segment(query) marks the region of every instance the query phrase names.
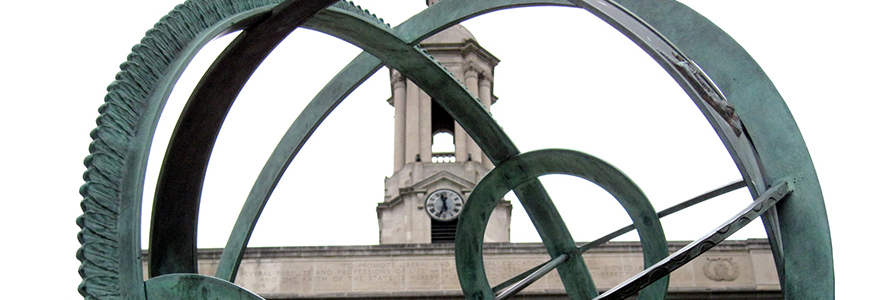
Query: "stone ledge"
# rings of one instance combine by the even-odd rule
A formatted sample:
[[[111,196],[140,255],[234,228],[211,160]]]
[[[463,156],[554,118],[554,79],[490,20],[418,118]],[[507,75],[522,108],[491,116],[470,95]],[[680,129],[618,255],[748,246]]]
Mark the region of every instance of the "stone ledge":
[[[453,244],[388,244],[386,245],[335,246],[296,246],[274,247],[255,247],[247,249],[244,258],[299,258],[390,255],[394,256],[431,255],[454,254]],[[483,250],[485,254],[534,254],[547,253],[541,243],[486,243]],[[724,251],[739,251],[762,250],[770,251],[768,242],[764,239],[750,239],[746,240],[729,240],[719,244],[711,250]],[[616,253],[641,252],[642,249],[639,242],[609,242],[601,246],[590,250],[587,253]],[[218,248],[198,249],[198,259],[219,259],[222,249]],[[672,241],[668,243],[670,253],[675,252],[691,241]],[[148,254],[143,250],[144,259],[146,254]]]
[[[285,247],[249,248],[243,260],[235,283],[270,299],[462,299],[455,269],[453,244],[398,244],[394,245],[352,246]],[[683,295],[681,299],[772,299],[781,293],[768,242],[762,238],[742,241],[725,241],[683,267],[671,274],[670,291],[672,295]],[[584,253],[584,260],[597,286],[602,289],[614,286],[643,270],[640,242],[611,242]],[[484,245],[486,273],[490,282],[494,285],[546,261],[549,257],[543,245],[538,243],[499,243]],[[565,297],[561,281],[555,271],[527,288],[519,299],[556,299]],[[221,249],[200,249],[199,254],[199,272],[208,275],[215,273]],[[689,242],[669,242],[670,251],[674,253]]]

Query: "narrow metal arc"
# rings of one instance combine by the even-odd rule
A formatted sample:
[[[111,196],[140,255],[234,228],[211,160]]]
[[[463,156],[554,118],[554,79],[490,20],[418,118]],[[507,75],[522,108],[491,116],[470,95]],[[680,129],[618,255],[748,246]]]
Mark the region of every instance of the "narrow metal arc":
[[[724,194],[747,186],[746,185],[744,180],[740,180],[730,184],[708,192],[670,207],[661,211],[657,214],[659,218],[662,218],[687,208]],[[631,224],[621,229],[617,230],[598,239],[590,242],[580,247],[580,250],[583,252],[603,244],[619,236],[635,229],[635,225]]]
[[[347,95],[361,84],[382,66],[382,62],[371,54],[363,52],[352,61],[325,86],[310,102],[288,129],[268,159],[247,198],[237,219],[221,257],[215,276],[230,281],[234,281],[247,244],[264,207],[279,181],[296,155],[315,130],[334,108],[338,106]]]
[[[534,273],[552,261],[552,259],[540,264],[503,282],[497,285],[492,287],[493,292],[497,294],[501,292],[506,288],[510,287],[520,281]]]
[[[600,295],[594,300],[616,300],[625,299],[635,294],[640,290],[688,263],[724,240],[745,226],[751,221],[759,217],[788,195],[791,190],[786,182],[781,182],[768,190],[747,207],[709,233],[693,242],[688,244],[676,252],[625,281]]]
[[[486,148],[484,144],[480,144],[483,148],[487,154],[491,156],[494,162],[498,161],[500,157],[508,157],[516,152],[515,150],[515,146],[511,147],[509,145],[510,143],[504,143],[500,145],[508,145],[506,149],[500,148],[508,151],[488,151],[491,149],[484,149]],[[528,197],[529,194],[538,196],[536,198],[546,198],[546,196],[534,191],[534,190],[541,191],[543,187],[537,186],[533,188],[531,192],[524,193],[521,188],[517,192],[517,194],[520,194],[520,197]],[[351,37],[353,39],[349,41],[361,46],[367,47],[369,43],[365,42],[364,43],[359,39],[362,37]],[[477,108],[476,107],[475,111],[472,110],[473,106],[465,106],[462,108],[471,108],[471,114],[483,115],[479,113],[484,111]],[[458,113],[450,112],[459,120],[457,121],[461,123],[460,116],[466,116],[466,109],[463,113],[459,112]],[[564,238],[561,239],[562,243],[567,244],[573,245],[575,243],[565,242],[570,240]],[[538,226],[538,228],[557,228],[560,226]],[[480,120],[479,117],[474,117],[472,118],[465,118],[472,120]],[[475,15],[472,13],[468,13],[464,16],[470,16]],[[407,68],[418,64],[408,64]],[[490,119],[487,115],[480,119]],[[449,1],[444,2],[445,3],[457,3],[457,1],[453,2]],[[550,201],[536,201],[536,203],[548,202]],[[543,208],[544,209],[537,209],[541,211],[545,211],[549,209]],[[501,138],[500,140],[509,141],[509,140],[505,138]],[[441,22],[441,24],[450,24],[447,22]],[[403,28],[411,28],[409,27],[399,27],[396,29]],[[380,57],[381,53],[374,53]],[[404,62],[402,61],[396,61],[395,63]],[[495,127],[497,130],[496,126],[490,126],[489,128]],[[448,105],[442,105],[446,107],[446,111]],[[477,136],[473,137],[479,140]],[[495,130],[496,134],[499,131]],[[444,5],[440,7],[445,8]],[[328,29],[328,30],[335,31],[335,30]],[[537,211],[533,209],[532,212]],[[544,212],[540,214],[547,214]],[[424,36],[422,35],[415,35],[418,36]],[[456,107],[459,109],[462,107]],[[564,2],[560,4],[565,4]],[[565,237],[566,235],[562,235]]]
[[[316,25],[315,20],[320,21],[314,29],[331,33],[345,33],[337,36],[369,51],[416,84],[433,98],[461,124],[469,135],[479,142],[478,145],[496,161],[501,157],[508,157],[519,152],[516,147],[481,104],[464,86],[437,62],[419,48],[410,46],[380,26],[370,26],[360,18],[350,18],[346,15],[327,14],[336,10],[329,10],[319,14],[308,25]],[[516,189],[517,196],[524,201],[524,205],[550,254],[554,256],[575,250],[576,246],[564,224],[559,216],[552,216],[555,207],[541,185],[531,183]],[[588,289],[588,280],[578,274],[566,274],[564,270],[582,269],[582,265],[575,268],[560,268],[560,272],[566,284],[570,297],[578,299],[595,295],[595,289]],[[569,264],[578,264],[583,262],[572,260]]]
[[[476,98],[455,78],[436,61],[419,48],[407,44],[384,27],[376,23],[368,23],[366,19],[351,16],[347,13],[341,14],[334,8],[320,13],[308,25],[316,25],[315,29],[331,33],[370,52],[411,80],[438,102],[466,131],[489,156],[494,163],[520,152],[506,134]],[[553,213],[556,209],[543,187],[540,183],[535,180],[517,188],[514,193],[520,198],[551,256],[574,251],[577,247],[561,218]],[[574,259],[558,269],[571,299],[582,299],[592,297],[596,293],[582,260]]]
[[[468,199],[458,225],[459,234],[455,240],[456,260],[460,282],[466,296],[470,299],[490,299],[494,296],[485,273],[482,255],[482,240],[488,219],[499,199],[509,191],[532,179],[549,174],[562,174],[580,177],[598,185],[615,197],[628,213],[638,230],[642,244],[646,267],[654,264],[668,255],[667,244],[662,228],[654,208],[639,188],[621,172],[607,163],[592,156],[580,152],[568,150],[549,149],[529,152],[515,156],[499,164],[482,179]],[[663,298],[667,290],[667,280],[665,279],[646,289],[640,298],[655,299]],[[575,276],[591,277],[578,250],[568,253],[569,261],[576,260],[581,262],[582,270],[575,270]],[[555,210],[549,214],[559,216]],[[561,278],[565,275],[560,272]]]
[[[739,180],[692,198],[682,202],[663,210],[658,213],[659,218],[664,217],[680,211],[687,208],[722,195],[747,186],[744,180]]]
[[[353,90],[380,68],[382,62],[367,52],[363,52],[340,71],[310,102],[288,129],[270,156],[256,180],[247,198],[222,254],[216,276],[230,281],[234,280],[249,239],[263,209],[281,177],[293,159],[314,131],[332,110]],[[537,5],[549,5],[566,6],[571,4],[566,1],[468,1],[445,1],[425,10],[392,29],[394,34],[400,37],[407,45],[415,45],[425,38],[447,28],[453,24],[479,14],[513,7]],[[453,17],[445,19],[443,11],[451,13]],[[313,28],[311,19],[306,27]],[[323,26],[315,26],[321,31]],[[337,37],[335,32],[327,32]]]
[[[304,22],[316,12],[331,4],[336,0],[289,0],[275,7],[267,18],[246,29],[230,44],[210,67],[196,87],[186,104],[172,135],[160,172],[155,197],[149,242],[149,277],[177,273],[197,273],[197,218],[202,184],[212,148],[227,112],[246,81],[264,58],[294,29]]]
[[[507,289],[497,295],[494,299],[497,300],[503,300],[511,297],[544,276],[564,262],[565,262],[568,257],[567,253],[552,259],[538,268],[536,267],[532,273]]]
[[[744,181],[740,180],[685,201],[658,212],[658,217],[661,218],[716,197],[721,195],[747,186]],[[580,247],[581,251],[583,252],[603,244],[621,235],[629,232],[635,229],[634,225],[631,224],[588,243]]]
[[[738,163],[750,159],[734,151],[733,141],[718,131],[737,163],[746,181],[757,179],[745,172],[761,171],[762,183],[749,189],[755,199],[764,191],[765,183],[780,180],[792,180],[796,191],[761,218],[767,231],[785,299],[834,299],[834,274],[830,233],[822,192],[813,164],[800,131],[783,99],[766,74],[742,46],[709,20],[688,7],[675,1],[651,1],[617,0],[623,6],[641,18],[678,48],[683,49],[686,56],[698,66],[719,89],[744,123],[744,133],[750,137],[750,141],[739,139],[737,146],[751,148],[758,165],[749,167]],[[583,1],[571,0],[577,4]]]
[[[656,214],[661,218],[716,197],[741,188],[746,186],[744,180],[737,181],[682,202],[661,211]],[[631,224],[624,227],[579,247],[579,251],[583,253],[590,249],[597,247],[619,236],[629,232],[636,228]],[[492,287],[493,291],[497,293],[506,288],[512,286],[518,282],[524,280],[552,261],[545,262]],[[521,291],[521,287],[520,289],[515,292]]]
[[[328,15],[327,11],[318,15],[316,20],[327,19],[316,29],[332,32],[345,32],[347,36],[338,36],[354,44],[361,46],[401,72],[433,97],[462,124],[467,127],[467,132],[477,140],[488,142],[480,142],[480,147],[495,158],[499,155],[508,156],[519,151],[470,92],[435,61],[419,49],[406,44],[401,40],[389,35],[385,29],[378,26],[362,26],[358,18],[346,19]],[[576,247],[561,218],[553,215],[555,208],[541,185],[527,185],[516,190],[521,199],[526,199],[524,203],[549,252],[553,255],[574,251]],[[563,266],[559,270],[571,298],[576,299],[588,298],[597,294],[581,259],[572,259],[569,263],[571,267]],[[369,48],[372,41],[376,48]],[[534,195],[533,200],[528,200],[530,195]],[[350,20],[359,21],[353,25]]]

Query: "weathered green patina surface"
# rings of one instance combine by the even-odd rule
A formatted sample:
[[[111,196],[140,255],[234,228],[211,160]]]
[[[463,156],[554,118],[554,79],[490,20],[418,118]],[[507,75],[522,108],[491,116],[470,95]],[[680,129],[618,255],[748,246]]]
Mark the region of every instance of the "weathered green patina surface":
[[[733,157],[753,197],[758,198],[772,185],[787,181],[796,191],[763,216],[787,299],[833,299],[833,269],[827,219],[818,182],[807,150],[787,107],[765,74],[736,42],[705,18],[676,1],[636,0],[610,1],[485,1],[449,0],[440,2],[395,28],[349,3],[328,0],[248,1],[187,1],[161,20],[134,49],[110,88],[95,128],[82,189],[84,214],[78,218],[82,283],[80,290],[86,299],[152,299],[167,279],[198,280],[181,274],[196,273],[196,227],[201,185],[215,138],[233,101],[249,76],[281,39],[299,26],[310,27],[344,39],[368,51],[358,56],[325,86],[294,122],[272,154],[247,199],[224,252],[217,277],[231,282],[257,219],[285,169],[317,126],[348,94],[384,64],[397,69],[432,96],[467,132],[497,166],[521,153],[470,92],[434,60],[414,45],[424,38],[473,16],[509,7],[543,5],[578,6],[598,16],[632,39],[670,74],[703,112]],[[198,50],[217,34],[237,29],[244,29],[204,75],[185,107],[170,143],[159,179],[151,225],[149,275],[154,278],[144,283],[139,250],[140,207],[148,150],[162,109],[178,77]],[[578,274],[584,265],[569,254],[579,251],[540,182],[533,179],[513,189],[528,212],[553,258],[568,254],[567,262],[558,269],[571,299],[588,299],[597,294],[588,274]],[[225,293],[228,287],[202,279],[199,285]],[[559,161],[564,154],[548,153],[542,161]],[[463,279],[480,270],[468,268],[458,270]],[[485,224],[475,224],[464,230],[480,233]],[[661,298],[663,292],[643,296]],[[608,180],[624,178],[613,174]]]
[[[183,300],[208,299],[257,300],[262,300],[263,298],[253,293],[222,279],[196,274],[170,274],[152,278],[145,282],[145,290],[147,299]]]
[[[455,241],[457,268],[462,271],[461,284],[468,299],[492,299],[493,292],[485,274],[482,258],[482,244],[485,228],[491,213],[502,197],[511,190],[519,188],[531,180],[544,175],[555,174],[571,175],[583,178],[598,185],[611,194],[625,209],[636,227],[642,243],[646,268],[668,256],[667,243],[657,214],[646,196],[633,181],[611,165],[595,157],[579,152],[564,150],[540,150],[520,154],[501,163],[485,176],[476,187],[467,202],[466,211],[460,219],[458,227],[460,234]],[[590,294],[585,298],[594,298],[598,293],[577,246],[571,248],[551,257],[566,254],[568,259],[559,268],[561,279],[570,276],[584,279],[565,284],[567,289],[574,288]],[[529,214],[542,237],[555,227],[559,230],[568,232],[554,205],[537,210],[547,212],[546,216]],[[641,298],[648,299],[665,298],[668,282],[666,278],[644,290]],[[553,203],[531,202],[520,199],[524,207],[536,207]],[[568,286],[581,283],[585,286]]]

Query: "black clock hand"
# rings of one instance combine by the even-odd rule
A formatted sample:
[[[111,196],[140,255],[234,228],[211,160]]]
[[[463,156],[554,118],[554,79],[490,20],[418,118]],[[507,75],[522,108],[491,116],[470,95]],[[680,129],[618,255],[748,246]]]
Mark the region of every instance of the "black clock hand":
[[[444,192],[440,194],[440,199],[442,202],[442,211],[444,212],[448,210],[448,204],[447,197]]]

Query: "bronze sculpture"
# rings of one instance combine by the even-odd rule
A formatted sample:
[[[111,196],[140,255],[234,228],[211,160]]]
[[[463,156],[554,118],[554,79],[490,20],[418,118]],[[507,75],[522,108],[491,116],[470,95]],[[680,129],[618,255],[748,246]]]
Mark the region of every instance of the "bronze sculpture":
[[[84,215],[79,218],[83,283],[80,292],[87,298],[116,298],[139,299],[174,291],[170,282],[191,281],[208,285],[221,292],[242,293],[224,282],[233,280],[250,233],[278,179],[314,129],[346,95],[385,63],[419,84],[468,131],[496,166],[523,156],[472,95],[429,56],[415,46],[422,39],[461,20],[490,11],[514,6],[555,5],[582,7],[610,23],[653,57],[687,92],[718,133],[737,164],[753,197],[766,200],[774,187],[787,186],[792,192],[764,216],[786,299],[833,298],[833,273],[827,223],[818,182],[805,146],[784,103],[761,70],[734,41],[707,20],[681,4],[671,1],[443,1],[393,29],[366,11],[341,1],[188,1],[162,19],[130,55],[111,87],[92,135],[91,155],[85,161],[88,169],[82,190]],[[200,187],[214,139],[239,89],[277,42],[300,25],[337,36],[367,50],[342,70],[313,100],[287,132],[254,185],[228,242],[216,279],[195,275],[195,229]],[[243,32],[217,60],[199,84],[181,117],[162,168],[151,227],[149,274],[152,279],[143,283],[138,239],[142,184],[148,148],[160,111],[177,77],[196,51],[211,38],[223,32],[242,28]],[[559,220],[543,217],[555,213],[543,188],[533,178],[515,191],[534,219],[548,224],[539,229],[555,262],[563,254],[579,251]],[[578,263],[567,255],[559,269],[572,299],[591,298],[597,294],[589,275],[579,274]],[[545,172],[559,172],[559,167],[544,162]],[[471,232],[484,229],[484,222],[463,229]],[[175,292],[185,299],[195,289]],[[484,290],[479,296],[490,299],[494,294]],[[477,270],[459,270],[463,277]],[[546,156],[561,157],[562,152],[551,152]],[[647,262],[654,265],[664,254]],[[662,291],[654,291],[653,297],[664,296]],[[814,279],[808,274],[825,274]]]

